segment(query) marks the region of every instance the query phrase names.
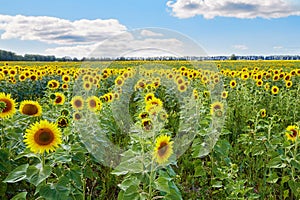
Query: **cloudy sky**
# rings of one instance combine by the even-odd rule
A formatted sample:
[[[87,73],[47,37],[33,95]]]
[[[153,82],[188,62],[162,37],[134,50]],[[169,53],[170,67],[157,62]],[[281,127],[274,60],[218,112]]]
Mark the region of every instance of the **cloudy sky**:
[[[90,55],[101,56],[137,55],[148,56],[154,52],[159,55],[199,55],[205,53],[209,55],[230,55],[234,53],[238,55],[251,55],[300,54],[300,0],[294,0],[164,0],[111,0],[107,1],[97,0],[14,0],[2,0],[0,8],[0,49],[12,51],[22,55],[26,53],[35,53],[47,55],[81,57]]]

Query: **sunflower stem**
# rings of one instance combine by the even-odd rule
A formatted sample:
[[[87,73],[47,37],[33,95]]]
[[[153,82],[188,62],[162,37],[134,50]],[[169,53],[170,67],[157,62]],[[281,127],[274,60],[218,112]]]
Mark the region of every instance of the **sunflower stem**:
[[[42,158],[42,172],[44,170],[45,166],[45,152],[43,152],[41,156]],[[46,179],[43,181],[44,185],[46,185]]]

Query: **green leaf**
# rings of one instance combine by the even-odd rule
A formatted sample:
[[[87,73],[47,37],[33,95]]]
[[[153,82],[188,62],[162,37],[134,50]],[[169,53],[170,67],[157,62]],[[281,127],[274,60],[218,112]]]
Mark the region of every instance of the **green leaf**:
[[[294,194],[297,198],[300,193],[300,183],[296,182],[292,180],[291,180],[287,182],[289,183],[288,184],[290,188],[291,189],[293,194]]]
[[[276,157],[272,159],[267,163],[267,167],[270,168],[282,168],[286,167],[286,164],[284,163],[282,163],[282,161],[280,157],[278,157],[280,156]]]
[[[299,170],[300,170],[300,165],[299,161],[295,160],[292,160],[291,163],[292,166]]]
[[[0,197],[5,195],[7,188],[7,183],[5,183],[0,180]]]
[[[276,183],[277,182],[279,178],[277,174],[278,173],[273,172],[273,173],[269,175],[269,177],[265,180],[269,183]]]
[[[51,167],[48,165],[47,165],[43,168],[35,166],[29,166],[26,173],[27,179],[28,181],[36,186],[43,182],[46,179],[50,176],[51,172]]]
[[[27,192],[22,192],[14,196],[11,200],[26,200]]]
[[[124,191],[123,196],[123,200],[139,200],[139,187],[136,185],[130,185],[132,186],[128,187],[126,191]]]
[[[10,183],[14,183],[22,180],[26,178],[26,172],[29,165],[30,164],[26,164],[22,165],[18,167],[11,172],[9,174],[4,181],[5,182]]]
[[[56,184],[46,185],[41,186],[39,193],[41,196],[47,200],[62,200],[67,199],[70,193],[69,179],[64,176],[61,176]]]
[[[0,149],[0,171],[4,171],[7,172],[11,171],[11,165],[9,161],[9,150],[7,149]]]
[[[156,187],[157,190],[162,191],[168,193],[170,193],[169,182],[170,179],[169,178],[161,177],[160,175],[160,177],[156,179],[155,183]]]
[[[138,178],[134,176],[130,176],[132,177],[129,177],[123,180],[121,184],[118,185],[121,189],[125,191],[132,185],[138,185],[140,184],[140,180],[136,179]]]
[[[195,172],[194,176],[197,177],[202,176],[206,176],[206,172],[203,168],[203,166],[197,166],[195,170]]]

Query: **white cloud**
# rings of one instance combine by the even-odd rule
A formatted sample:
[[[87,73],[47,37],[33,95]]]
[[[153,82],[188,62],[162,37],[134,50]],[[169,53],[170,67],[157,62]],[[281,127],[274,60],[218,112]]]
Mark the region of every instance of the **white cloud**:
[[[228,17],[243,18],[254,18],[258,17],[265,18],[277,18],[286,17],[292,15],[300,16],[300,3],[292,0],[228,0],[176,0],[174,1],[168,1],[167,6],[171,8],[173,15],[179,18],[188,18],[193,17],[197,15],[202,15],[204,18],[211,19],[218,16]]]
[[[155,37],[158,36],[156,37],[163,36],[163,34],[155,32],[149,30],[143,29],[140,34],[143,36],[148,36],[152,37],[153,36]]]
[[[173,56],[178,54],[183,55],[184,53],[183,43],[175,38],[165,38],[161,39],[144,37],[141,38],[129,32],[126,32],[99,43],[88,45],[62,46],[63,47],[50,48],[46,50],[46,53],[55,55],[59,56],[84,57],[119,57],[123,56],[127,57],[156,56]]]
[[[234,45],[233,48],[239,50],[248,50],[248,47],[245,45],[237,44],[239,45]]]
[[[109,19],[103,20],[99,19],[91,20],[84,19],[73,21],[71,21],[54,17],[42,16],[28,16],[18,15],[14,16],[6,15],[0,15],[0,30],[4,31],[1,35],[1,39],[10,39],[33,40],[44,42],[51,44],[67,45],[82,44],[90,44],[101,41],[116,34],[120,33],[126,30],[126,27],[118,22],[118,20],[114,19]]]

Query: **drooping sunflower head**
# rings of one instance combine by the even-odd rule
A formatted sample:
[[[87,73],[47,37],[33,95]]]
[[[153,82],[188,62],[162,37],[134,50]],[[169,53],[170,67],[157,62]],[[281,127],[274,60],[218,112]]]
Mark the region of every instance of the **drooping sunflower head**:
[[[40,104],[38,103],[40,102],[28,100],[25,100],[20,103],[19,111],[24,115],[33,116],[40,116],[42,113],[42,108]]]
[[[285,134],[288,140],[292,140],[290,141],[295,142],[299,136],[298,137],[299,130],[298,126],[294,125],[291,125],[287,127],[286,130]]]
[[[26,131],[24,142],[29,149],[33,152],[43,154],[41,153],[47,152],[47,153],[55,151],[55,150],[62,142],[61,136],[61,132],[55,123],[52,123],[46,120],[42,120],[40,121],[35,123],[30,126]]]
[[[8,118],[15,114],[16,112],[16,104],[14,99],[12,99],[10,94],[0,93],[0,102],[2,105],[0,111],[0,118]]]
[[[154,151],[154,158],[155,158],[157,163],[159,164],[163,164],[167,162],[169,158],[173,153],[173,141],[170,141],[170,136],[166,135],[160,135],[156,140]]]

